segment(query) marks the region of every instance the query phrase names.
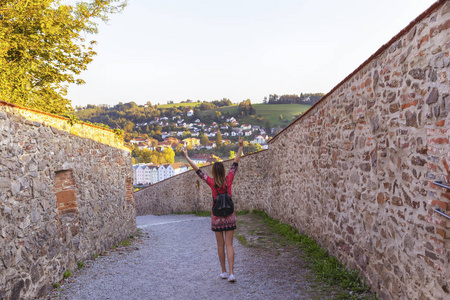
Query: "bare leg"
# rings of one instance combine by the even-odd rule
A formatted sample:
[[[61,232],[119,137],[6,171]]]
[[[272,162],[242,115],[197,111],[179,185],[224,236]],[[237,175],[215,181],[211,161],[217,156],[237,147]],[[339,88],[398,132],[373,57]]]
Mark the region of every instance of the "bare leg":
[[[221,267],[222,271],[222,273],[226,273],[225,256],[224,239],[223,232],[221,231],[216,231],[215,233],[217,245],[218,254]]]
[[[226,251],[229,269],[229,273],[230,275],[234,274],[234,258],[235,254],[234,253],[233,242],[234,230],[229,230],[231,231],[225,231],[225,241]]]

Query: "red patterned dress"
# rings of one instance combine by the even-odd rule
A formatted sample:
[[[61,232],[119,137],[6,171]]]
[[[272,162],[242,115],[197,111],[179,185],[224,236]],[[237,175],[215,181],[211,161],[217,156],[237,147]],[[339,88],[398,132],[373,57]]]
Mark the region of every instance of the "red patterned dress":
[[[231,168],[225,179],[227,184],[219,188],[215,189],[214,179],[205,174],[201,169],[197,170],[198,176],[206,182],[210,186],[213,196],[214,200],[218,194],[225,193],[225,186],[227,186],[227,193],[231,196],[233,178],[237,171],[238,167],[238,163],[233,163]],[[235,212],[228,216],[224,217],[219,217],[212,214],[212,209],[211,210],[211,231],[221,231],[236,230],[236,223]],[[214,203],[212,201],[211,209]]]

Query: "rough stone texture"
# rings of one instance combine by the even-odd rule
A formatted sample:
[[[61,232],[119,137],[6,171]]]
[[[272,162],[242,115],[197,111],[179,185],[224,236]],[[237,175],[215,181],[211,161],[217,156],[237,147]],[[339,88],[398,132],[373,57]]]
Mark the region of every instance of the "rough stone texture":
[[[0,299],[30,299],[48,292],[54,283],[60,281],[67,269],[76,270],[77,260],[85,260],[126,238],[136,230],[134,200],[133,195],[127,191],[132,174],[131,153],[111,131],[80,123],[71,127],[64,118],[0,102]]]
[[[158,214],[156,215],[205,210],[210,210],[212,202],[212,196],[209,187],[198,177],[194,171],[190,171],[178,175],[135,193],[136,205],[136,211],[138,215]],[[251,210],[262,207],[263,201],[271,196],[270,191],[265,185],[270,178],[267,169],[269,166],[269,160],[264,155],[270,153],[267,151],[263,151],[255,155],[249,155],[241,160],[238,169],[239,176],[235,177],[233,185],[241,188],[233,190],[233,198],[237,210]],[[232,161],[228,161],[224,163],[227,171],[231,167]],[[208,174],[211,174],[211,166],[201,168]],[[240,199],[254,199],[251,201],[240,201]],[[263,188],[252,189],[252,187],[261,187]]]
[[[270,143],[269,150],[242,158],[233,188],[233,196],[237,209],[263,209],[273,217],[292,226],[314,238],[350,268],[359,270],[373,290],[379,292],[380,299],[449,299],[450,271],[450,221],[434,212],[436,205],[450,215],[450,192],[433,184],[435,180],[449,181],[450,149],[449,80],[450,22],[449,1],[441,1],[426,15],[324,97],[321,101],[273,139]],[[210,209],[212,199],[209,189],[203,182],[196,190],[197,176],[190,171],[143,190],[135,194],[137,214],[162,213]],[[211,175],[210,166],[204,170]]]

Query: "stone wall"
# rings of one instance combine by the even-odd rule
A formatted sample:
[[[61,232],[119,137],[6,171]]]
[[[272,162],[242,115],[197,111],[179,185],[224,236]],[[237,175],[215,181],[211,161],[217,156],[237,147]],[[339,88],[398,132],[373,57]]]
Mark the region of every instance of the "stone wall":
[[[141,190],[135,194],[137,215],[158,214],[156,215],[186,212],[210,210],[212,205],[212,196],[210,188],[204,182],[193,170],[191,170],[160,182],[148,188]],[[236,175],[233,182],[233,186],[239,186],[239,188],[233,188],[233,199],[237,210],[245,210],[262,209],[264,200],[270,197],[268,188],[260,188],[252,189],[252,187],[262,187],[270,179],[267,170],[269,166],[269,161],[267,158],[268,150],[241,158]],[[201,168],[202,170],[211,176],[212,165]],[[234,161],[230,160],[223,163],[228,171]]]
[[[279,134],[270,142],[268,151],[242,158],[233,191],[237,209],[263,209],[275,218],[289,224],[312,237],[350,268],[359,270],[373,290],[379,293],[381,299],[450,299],[450,221],[433,210],[437,206],[450,215],[450,192],[433,184],[435,180],[449,182],[450,148],[450,82],[450,1],[438,1],[340,83],[307,112]],[[203,184],[196,190],[197,177],[192,171],[143,190],[135,195],[138,213],[165,213],[209,208],[211,196],[207,186]]]
[[[292,184],[274,183],[272,188],[277,196],[279,205],[268,211],[273,216],[283,221],[291,222],[289,206],[294,206],[297,213],[293,224],[301,231],[313,237],[351,268],[359,270],[382,299],[450,299],[449,263],[450,253],[450,222],[433,211],[436,204],[450,213],[449,192],[436,187],[432,182],[439,179],[448,182],[449,168],[450,86],[448,81],[450,60],[450,2],[441,0],[440,6],[399,35],[379,53],[356,71],[302,117],[273,139],[271,143],[272,172],[292,179]]]
[[[86,260],[128,237],[136,229],[134,199],[132,192],[132,167],[130,150],[123,145],[123,140],[115,135],[113,131],[85,124],[75,124],[71,127],[66,119],[0,101],[0,299],[29,299],[46,293],[52,288],[52,284],[60,281],[65,271],[69,269],[75,272],[78,261]]]

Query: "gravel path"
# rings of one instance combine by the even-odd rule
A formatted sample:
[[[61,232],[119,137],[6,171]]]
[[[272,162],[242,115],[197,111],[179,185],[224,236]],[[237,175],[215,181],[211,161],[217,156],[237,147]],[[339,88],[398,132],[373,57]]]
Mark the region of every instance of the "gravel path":
[[[296,257],[290,257],[288,252],[277,255],[278,259],[272,259],[258,249],[242,247],[235,238],[235,267],[236,283],[231,283],[219,278],[220,266],[218,259],[214,234],[210,229],[210,218],[191,215],[170,215],[166,216],[145,216],[137,217],[137,225],[145,235],[131,246],[117,249],[106,256],[100,256],[97,260],[88,262],[87,267],[79,271],[48,298],[53,299],[201,299],[327,299],[314,295],[314,290],[306,280],[307,271],[302,271],[297,268],[292,269]],[[281,258],[285,263],[279,263]]]

